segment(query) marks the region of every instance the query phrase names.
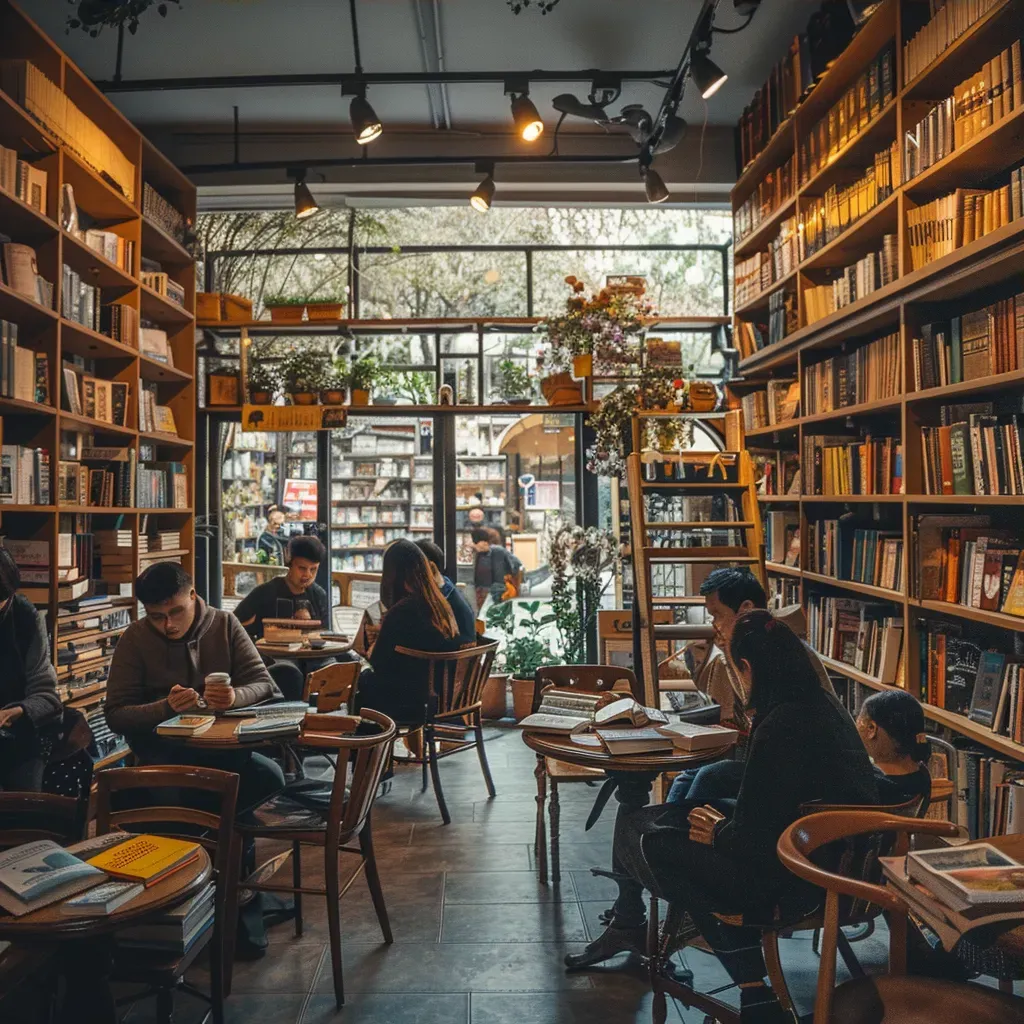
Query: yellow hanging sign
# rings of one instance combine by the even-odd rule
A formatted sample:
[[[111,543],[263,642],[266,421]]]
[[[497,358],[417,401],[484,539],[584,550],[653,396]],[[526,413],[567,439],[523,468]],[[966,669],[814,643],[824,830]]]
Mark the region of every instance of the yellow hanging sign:
[[[272,405],[242,405],[242,428],[247,431],[284,432],[315,431],[343,427],[347,420],[347,407],[315,405],[304,406]]]

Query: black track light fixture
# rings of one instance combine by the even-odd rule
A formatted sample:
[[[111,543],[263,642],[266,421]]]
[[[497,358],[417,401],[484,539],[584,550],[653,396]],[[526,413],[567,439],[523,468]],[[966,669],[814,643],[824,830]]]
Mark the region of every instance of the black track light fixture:
[[[304,220],[320,211],[320,207],[305,182],[306,168],[297,168],[288,170],[289,177],[295,178],[294,195],[294,213],[297,220]]]
[[[641,165],[640,173],[644,183],[646,197],[648,202],[654,204],[662,203],[669,199],[670,193],[659,173],[650,166]]]
[[[470,197],[469,203],[475,211],[482,213],[486,213],[492,205],[496,189],[494,178],[494,170],[493,165],[483,165],[477,164],[476,171],[486,174]]]
[[[505,94],[511,96],[511,112],[516,131],[525,142],[534,142],[540,137],[544,130],[544,124],[535,105],[529,98],[529,81],[525,79],[510,79],[505,82]]]
[[[367,99],[365,86],[354,95],[350,105],[350,120],[355,140],[359,145],[365,145],[379,138],[383,132],[383,126],[372,106]]]
[[[710,58],[706,51],[700,50],[692,54],[690,69],[693,80],[705,100],[710,99],[724,84],[728,77]]]

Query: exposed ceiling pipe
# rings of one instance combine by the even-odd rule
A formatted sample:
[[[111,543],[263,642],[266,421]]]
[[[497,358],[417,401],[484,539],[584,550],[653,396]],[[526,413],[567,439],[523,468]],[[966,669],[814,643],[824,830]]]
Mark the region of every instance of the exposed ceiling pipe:
[[[423,4],[426,0],[411,0],[416,18],[421,56],[425,71],[431,67],[431,61],[427,41],[427,32],[423,14]],[[434,97],[437,86],[428,83],[425,88],[431,122],[435,130],[440,130],[442,126],[441,105],[440,95],[436,103]]]
[[[441,12],[438,0],[433,0],[433,20],[437,54],[438,69],[442,74],[445,70],[445,63],[441,19]],[[445,127],[451,130],[452,120],[447,83],[441,83],[440,87],[444,111]]]

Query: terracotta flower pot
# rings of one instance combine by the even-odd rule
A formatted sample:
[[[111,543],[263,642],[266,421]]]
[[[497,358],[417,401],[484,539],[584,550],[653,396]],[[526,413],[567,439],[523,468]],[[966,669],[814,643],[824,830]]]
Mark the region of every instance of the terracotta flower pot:
[[[534,686],[534,678],[521,679],[513,677],[510,681],[513,700],[513,713],[516,721],[520,721],[529,715],[532,709]]]
[[[370,391],[363,389],[351,388],[351,406],[368,406],[370,403]]]
[[[341,303],[307,303],[306,308],[307,316],[310,321],[322,321],[341,320],[343,307]]]
[[[344,404],[346,396],[346,389],[325,389],[320,392],[320,400],[322,405],[340,405]]]
[[[593,354],[574,355],[573,362],[573,376],[576,378],[586,378],[592,376],[593,370]]]
[[[299,322],[303,320],[304,305],[283,305],[281,306],[272,306],[268,307],[271,315],[271,320],[275,322]]]
[[[489,676],[481,691],[481,700],[482,704],[481,713],[485,719],[499,719],[505,717],[507,710],[508,675],[504,674],[497,674]]]
[[[583,399],[582,386],[568,373],[561,373],[548,376],[542,379],[541,384],[542,393],[550,406],[582,404]]]
[[[250,390],[250,399],[252,404],[261,405],[269,405],[273,403],[273,395],[272,391],[266,390]]]
[[[309,406],[317,404],[319,395],[315,392],[296,392],[290,394],[293,405],[305,406]]]

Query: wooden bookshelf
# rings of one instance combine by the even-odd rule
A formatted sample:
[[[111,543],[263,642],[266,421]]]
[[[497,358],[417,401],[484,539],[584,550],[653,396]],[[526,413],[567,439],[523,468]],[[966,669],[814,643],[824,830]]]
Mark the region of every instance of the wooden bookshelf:
[[[19,158],[47,172],[45,212],[0,191],[0,222],[13,241],[34,247],[40,275],[55,285],[52,310],[0,284],[0,318],[18,325],[18,345],[46,355],[48,402],[0,397],[0,419],[4,443],[46,450],[49,457],[50,505],[0,504],[0,533],[12,539],[46,540],[50,551],[50,596],[45,608],[55,664],[59,645],[58,538],[64,516],[91,515],[91,530],[119,528],[131,533],[133,570],[166,554],[180,557],[187,570],[194,571],[194,534],[192,508],[99,507],[58,501],[58,463],[64,442],[76,435],[92,439],[94,444],[138,451],[140,445],[154,446],[154,458],[183,464],[190,507],[194,492],[195,386],[195,269],[193,256],[163,225],[143,213],[144,184],[153,187],[187,221],[194,222],[196,211],[195,187],[137,131],[44,33],[9,0],[0,0],[0,59],[26,59],[60,89],[93,124],[97,139],[102,136],[135,171],[121,191],[106,172],[61,142],[59,129],[23,109],[12,96],[0,91],[0,145],[17,150]],[[61,292],[64,265],[77,272],[85,283],[99,287],[101,303],[119,301],[165,332],[174,366],[141,354],[138,344],[125,344],[72,319]],[[65,394],[62,367],[78,357],[85,361],[85,371],[98,379],[129,383],[126,425],[115,425],[71,412]],[[134,246],[124,266],[111,261],[61,224],[61,200],[64,185],[71,185],[81,226],[111,231]],[[159,404],[171,407],[180,436],[140,432],[138,418],[141,386],[155,387]],[[180,531],[182,547],[174,552],[140,553],[138,539],[143,517],[150,516],[149,527]],[[143,260],[157,260],[161,271],[185,290],[181,306],[142,284]],[[105,681],[89,679],[67,695],[67,702],[85,710],[103,702]],[[136,603],[129,599],[123,605],[134,619]]]
[[[795,452],[803,462],[806,436],[848,435],[851,439],[894,437],[902,444],[903,492],[889,495],[813,495],[808,466],[802,466],[802,494],[758,496],[762,515],[776,509],[796,511],[801,533],[801,569],[766,562],[768,578],[791,587],[795,579],[804,606],[813,595],[883,603],[904,623],[903,652],[906,686],[916,695],[919,689],[922,625],[948,624],[984,648],[996,646],[1010,655],[1024,628],[1024,617],[920,598],[914,573],[918,562],[916,518],[919,514],[990,514],[994,524],[1019,533],[1024,496],[983,494],[924,494],[922,426],[938,426],[940,407],[961,403],[1024,399],[1024,367],[944,386],[915,390],[913,341],[925,324],[947,321],[1024,291],[1024,218],[1013,221],[917,269],[911,267],[907,213],[917,205],[958,188],[990,187],[1008,182],[1010,171],[1024,164],[1024,106],[1017,106],[964,144],[895,189],[894,193],[796,266],[783,285],[796,290],[800,326],[786,338],[742,360],[739,394],[765,388],[769,379],[805,381],[807,367],[887,335],[898,334],[898,373],[882,396],[747,431],[747,445],[753,452]],[[1003,0],[905,84],[903,47],[914,31],[905,1],[886,0],[741,176],[732,195],[734,211],[757,190],[759,181],[799,150],[799,137],[858,77],[884,44],[894,45],[897,90],[892,112],[884,109],[866,129],[879,134],[864,141],[865,128],[824,169],[797,188],[795,197],[736,243],[736,258],[748,258],[771,241],[780,221],[795,211],[799,219],[828,181],[854,180],[871,162],[870,154],[910,131],[928,109],[1009,45],[1024,17],[1023,0]],[[810,571],[813,523],[836,519],[845,512],[856,513],[855,528],[887,530],[903,541],[902,582],[898,591]],[[897,233],[900,274],[894,282],[809,325],[802,303],[805,286],[820,281],[823,268],[843,267],[877,247],[881,233]],[[1024,745],[947,709],[925,704],[926,718],[1003,756],[1024,762]],[[826,659],[827,668],[869,688],[884,689],[888,685],[844,663]],[[774,285],[762,296],[735,310],[736,325],[765,309]]]

